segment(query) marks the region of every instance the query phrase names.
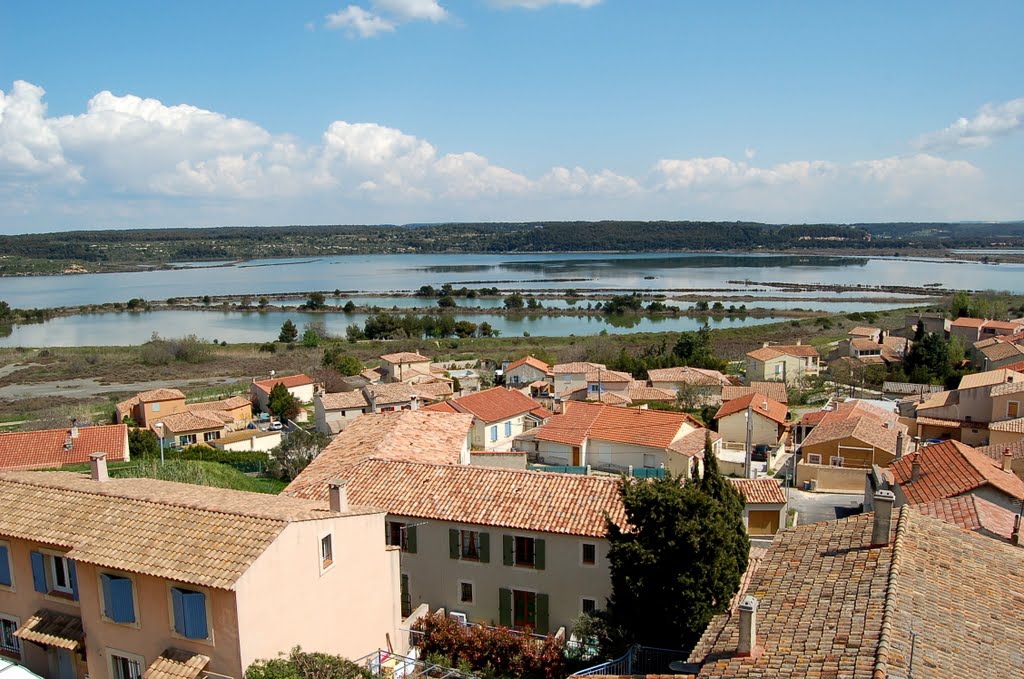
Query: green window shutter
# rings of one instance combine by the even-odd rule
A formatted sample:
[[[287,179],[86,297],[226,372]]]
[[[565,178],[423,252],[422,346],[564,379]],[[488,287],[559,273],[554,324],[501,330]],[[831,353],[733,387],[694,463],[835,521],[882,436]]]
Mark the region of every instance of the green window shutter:
[[[458,559],[460,555],[460,546],[459,541],[460,535],[460,531],[456,529],[449,529],[449,554],[451,559]]]
[[[534,564],[536,569],[541,570],[545,568],[546,559],[545,544],[545,539],[535,539],[534,544]]]
[[[499,588],[499,625],[506,627],[512,627],[512,594],[511,589]]]
[[[513,566],[513,549],[514,541],[513,536],[507,535],[503,535],[503,560],[505,566]]]
[[[536,596],[536,632],[539,634],[549,634],[549,599],[547,594],[541,594],[539,592]]]
[[[489,558],[490,554],[489,549],[489,533],[481,532],[479,535],[479,547],[480,563],[489,563]]]
[[[407,534],[407,553],[417,553],[417,526],[407,526],[406,530]]]

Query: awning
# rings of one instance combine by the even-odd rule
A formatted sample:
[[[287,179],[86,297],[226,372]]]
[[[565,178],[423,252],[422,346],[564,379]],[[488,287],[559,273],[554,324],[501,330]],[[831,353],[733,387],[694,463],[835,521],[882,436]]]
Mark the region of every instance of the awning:
[[[39,610],[33,615],[18,629],[14,632],[14,636],[23,640],[46,646],[61,648],[73,651],[79,649],[84,640],[84,632],[81,617],[45,610]]]
[[[210,661],[210,657],[175,648],[168,648],[149,666],[143,674],[143,679],[195,679],[202,671]]]

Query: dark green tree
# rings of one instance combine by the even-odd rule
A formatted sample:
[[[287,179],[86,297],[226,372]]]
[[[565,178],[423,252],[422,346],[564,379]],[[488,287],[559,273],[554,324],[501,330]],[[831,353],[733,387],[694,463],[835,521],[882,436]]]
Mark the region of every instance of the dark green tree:
[[[129,455],[134,460],[141,460],[144,458],[158,456],[160,451],[159,440],[155,433],[147,429],[133,427],[128,430],[128,435]]]
[[[297,398],[289,392],[286,386],[282,383],[278,382],[272,387],[268,400],[268,409],[270,413],[282,419],[292,419],[301,411],[301,405]]]
[[[322,362],[322,366],[332,368],[344,375],[349,376],[358,375],[363,369],[363,365],[361,361],[352,355],[345,353],[339,345],[331,345],[325,350]]]
[[[324,294],[320,292],[313,292],[308,297],[304,305],[307,309],[314,310],[318,310],[324,308],[326,305],[326,299]]]
[[[245,679],[369,679],[374,675],[367,670],[340,656],[334,656],[322,653],[305,653],[296,645],[287,657],[257,660],[247,668],[244,675]]]
[[[673,348],[673,352],[685,366],[719,370],[724,369],[726,362],[715,356],[712,344],[712,333],[709,325],[705,323],[699,330],[682,332]]]
[[[282,324],[278,339],[279,342],[290,343],[295,342],[298,337],[298,330],[294,323],[289,318]]]
[[[641,481],[622,477],[619,490],[629,526],[627,531],[608,520],[609,555],[612,589],[607,611],[609,645],[620,648],[633,643],[666,648],[691,649],[714,615],[725,611],[731,598],[737,591],[748,561],[749,544],[742,518],[743,500],[732,484],[718,473],[717,463],[708,438],[705,447],[705,467],[703,475],[685,482],[669,474],[663,479]]]
[[[353,301],[350,300],[343,306],[343,310],[346,314],[355,312],[356,306]]]
[[[447,295],[440,297],[437,301],[437,306],[444,309],[457,307],[457,304],[454,299],[451,295]]]
[[[522,309],[524,306],[524,300],[521,294],[517,293],[513,293],[504,299],[504,307],[509,310],[518,309]]]
[[[267,469],[268,473],[275,478],[286,481],[292,481],[317,456],[330,441],[329,437],[325,434],[315,431],[298,430],[291,434],[280,444],[270,451],[270,459]]]

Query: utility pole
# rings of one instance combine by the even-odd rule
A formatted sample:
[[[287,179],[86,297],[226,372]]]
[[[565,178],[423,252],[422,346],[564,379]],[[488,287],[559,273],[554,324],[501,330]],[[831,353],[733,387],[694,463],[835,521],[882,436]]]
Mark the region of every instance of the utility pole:
[[[746,433],[745,456],[745,477],[749,479],[754,477],[752,465],[753,427],[753,410],[752,405],[748,405],[746,416]]]

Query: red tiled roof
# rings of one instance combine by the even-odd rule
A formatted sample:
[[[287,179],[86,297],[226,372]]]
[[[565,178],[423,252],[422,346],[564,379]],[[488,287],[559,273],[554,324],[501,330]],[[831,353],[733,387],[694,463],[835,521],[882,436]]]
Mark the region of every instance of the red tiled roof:
[[[366,385],[364,389],[376,406],[404,403],[412,401],[415,396],[411,385],[404,383],[380,383]]]
[[[800,425],[815,425],[821,422],[822,419],[832,411],[819,410],[819,411],[808,412],[803,415],[800,421]]]
[[[989,534],[1010,541],[1016,514],[974,494],[947,498],[915,505],[914,508],[922,513],[959,526],[967,530]]]
[[[867,326],[857,326],[848,331],[848,335],[852,336],[867,337],[877,336],[880,332],[880,328]]]
[[[724,386],[722,390],[721,398],[723,402],[753,393],[764,395],[781,403],[788,403],[788,396],[786,385],[781,382],[771,382],[753,381],[747,386]]]
[[[819,443],[851,437],[893,455],[895,454],[898,432],[907,433],[907,427],[898,421],[897,415],[860,401],[847,401],[825,415],[802,443],[803,447],[811,446]]]
[[[725,402],[714,417],[718,419],[744,411],[749,407],[753,407],[753,412],[781,424],[785,423],[788,413],[788,406],[766,396],[755,394],[751,394]]]
[[[53,429],[22,432],[0,433],[0,470],[22,470],[55,468],[89,462],[89,455],[96,452],[106,452],[108,462],[125,460],[128,456],[127,427],[121,423],[117,425],[89,426],[78,427],[78,438],[73,438],[71,450],[65,450],[65,444],[70,435],[70,429]]]
[[[964,327],[979,328],[986,323],[985,319],[982,319],[970,317],[960,317],[951,322],[951,326],[960,327]]]
[[[392,364],[400,364],[415,363],[430,362],[431,359],[414,352],[397,352],[395,353],[381,355],[379,358]]]
[[[345,478],[355,466],[370,459],[395,460],[456,465],[460,463],[461,451],[466,448],[473,417],[464,413],[452,414],[420,411],[406,411],[364,415],[353,421],[285,488],[283,494],[309,499],[325,500],[329,493],[328,482],[340,477]],[[352,498],[350,489],[350,500],[355,504],[361,504]]]
[[[995,431],[1020,434],[1024,434],[1024,417],[990,423],[987,428],[991,431]]]
[[[221,429],[234,419],[219,410],[210,410],[193,412],[185,411],[164,416],[159,421],[167,431],[177,434],[191,432],[196,432],[214,429]],[[156,421],[149,425],[154,431],[158,431],[155,427]]]
[[[779,481],[772,478],[745,479],[741,478],[731,478],[729,479],[741,494],[747,505],[756,504],[786,504],[786,496]]]
[[[349,392],[327,393],[320,396],[322,407],[326,410],[333,410],[363,408],[367,407],[368,403],[362,391],[358,390],[354,390]]]
[[[554,416],[554,413],[543,407],[539,406],[530,411],[529,415],[537,419],[546,420]]]
[[[485,423],[495,422],[515,417],[530,412],[538,407],[538,403],[521,392],[500,387],[495,387],[486,390],[466,395],[450,401],[453,406],[461,411],[470,413]]]
[[[703,386],[724,386],[729,384],[728,380],[720,371],[688,367],[653,369],[648,370],[648,379],[652,382],[675,382]]]
[[[671,390],[647,386],[644,382],[635,381],[628,387],[628,396],[631,401],[676,401],[676,394]]]
[[[170,400],[185,399],[184,393],[179,390],[166,388],[160,388],[142,392],[140,392],[136,397],[140,402],[145,403]]]
[[[1002,368],[1000,369],[987,371],[963,376],[958,386],[959,390],[998,385],[1002,383],[1015,382],[1024,380],[1024,375],[1015,371]]]
[[[549,373],[551,370],[551,366],[544,362],[532,356],[526,356],[509,364],[506,369],[507,372],[524,365],[528,365],[537,369],[545,373]]]
[[[618,491],[618,480],[610,477],[506,469],[465,465],[444,465],[372,459],[357,465],[346,475],[349,501],[357,505],[377,507],[392,515],[540,532],[603,538],[606,534],[605,514],[622,527],[627,523]]]
[[[446,400],[423,407],[418,410],[423,411],[445,413],[463,413],[453,405],[450,400]]]
[[[206,401],[187,404],[186,408],[191,411],[207,411],[212,410],[227,411],[245,407],[247,406],[251,408],[251,401],[247,398],[239,396],[234,396],[229,398],[215,401]]]
[[[628,383],[633,381],[633,377],[629,373],[603,369],[589,371],[585,374],[587,382]]]
[[[310,385],[314,383],[313,379],[303,374],[298,374],[289,376],[277,377],[270,379],[257,381],[253,383],[257,389],[269,394],[275,385],[279,383],[284,384],[286,388],[292,388],[302,386]]]
[[[991,445],[977,448],[975,449],[991,458],[1001,465],[1004,452],[1008,450],[1012,455],[1014,459],[1024,459],[1024,440],[1007,444]]]
[[[797,357],[819,357],[818,351],[811,345],[800,344],[798,345],[772,345],[755,350],[747,353],[747,356],[760,361],[766,361],[783,355],[787,355]]]
[[[606,369],[606,365],[587,362],[569,362],[571,363],[559,364],[550,367],[554,374],[584,374],[597,369]]]
[[[947,441],[927,446],[917,453],[905,456],[889,466],[897,483],[910,504],[928,502],[964,494],[983,486],[989,486],[1013,498],[1024,499],[1024,482],[1011,472],[1007,472],[989,456],[957,441]],[[921,470],[917,480],[911,480],[914,460],[920,461]]]
[[[554,416],[546,424],[528,432],[538,439],[580,446],[587,438],[592,438],[657,448],[666,449],[680,436],[689,433],[693,419],[682,414],[634,408],[625,408],[599,404],[572,401],[565,403],[565,412]]]
[[[718,432],[711,431],[701,426],[677,439],[665,449],[692,458],[704,459],[705,448],[707,439],[709,436],[713,446],[723,438]]]

